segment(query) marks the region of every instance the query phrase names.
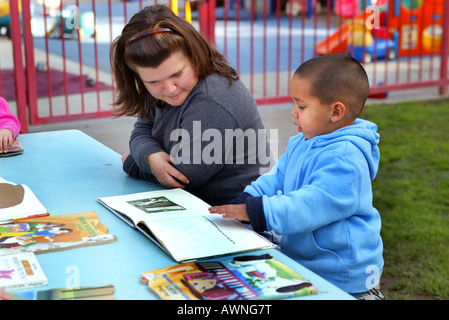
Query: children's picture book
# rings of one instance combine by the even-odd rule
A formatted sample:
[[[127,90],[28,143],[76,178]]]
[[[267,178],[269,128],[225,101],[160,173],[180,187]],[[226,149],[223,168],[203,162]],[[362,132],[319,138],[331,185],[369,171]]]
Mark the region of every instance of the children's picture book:
[[[0,255],[22,252],[30,252],[39,253],[69,249],[79,247],[108,243],[112,242],[116,240],[116,236],[108,233],[108,228],[101,223],[95,211],[88,212],[23,219],[6,221],[0,222]]]
[[[27,291],[21,292],[11,293],[11,300],[114,300],[115,298],[114,294],[115,290],[114,286],[111,284],[106,285],[98,287],[90,287],[68,288],[58,288],[46,290],[32,291]]]
[[[10,148],[5,152],[0,153],[0,157],[7,157],[21,154],[25,151],[24,150],[20,143],[17,139],[14,139],[12,144]]]
[[[0,177],[0,221],[5,220],[23,218],[41,216],[49,216],[47,210],[28,186],[24,185],[17,185]]]
[[[260,235],[234,219],[228,219],[209,213],[208,209],[210,205],[183,189],[166,189],[162,190],[151,191],[126,195],[98,198],[100,202],[129,225],[141,231],[172,257],[176,262],[184,262],[237,253],[248,252],[261,249],[274,248],[275,245]]]
[[[34,253],[27,252],[29,253],[21,253],[5,255],[0,257],[0,288],[7,290],[12,290],[30,287],[48,285],[48,280]]]
[[[245,255],[212,260],[189,262],[142,273],[142,282],[147,284],[150,289],[163,300],[247,300],[270,299],[285,299],[294,297],[314,294],[318,293],[318,288],[286,265],[276,260],[269,254]]]

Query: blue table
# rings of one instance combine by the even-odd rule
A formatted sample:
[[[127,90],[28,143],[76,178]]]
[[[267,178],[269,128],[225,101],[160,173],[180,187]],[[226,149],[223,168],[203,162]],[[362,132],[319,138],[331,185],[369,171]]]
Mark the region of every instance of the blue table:
[[[109,228],[109,233],[117,235],[117,241],[108,244],[70,249],[63,251],[38,254],[37,257],[49,280],[48,286],[37,287],[36,290],[71,287],[75,285],[84,286],[100,286],[108,284],[115,285],[115,299],[159,299],[146,286],[140,283],[140,276],[143,272],[176,264],[173,260],[141,233],[130,227],[104,207],[97,201],[97,197],[119,195],[161,189],[156,184],[131,178],[122,171],[120,155],[82,132],[77,130],[60,131],[26,134],[19,136],[19,140],[25,151],[22,155],[12,157],[0,158],[0,177],[15,183],[28,185],[52,215],[76,213],[90,211],[96,211],[101,222]],[[275,249],[263,251],[269,253],[318,286],[320,294],[308,296],[299,299],[352,299],[352,297],[330,283],[295,262]]]

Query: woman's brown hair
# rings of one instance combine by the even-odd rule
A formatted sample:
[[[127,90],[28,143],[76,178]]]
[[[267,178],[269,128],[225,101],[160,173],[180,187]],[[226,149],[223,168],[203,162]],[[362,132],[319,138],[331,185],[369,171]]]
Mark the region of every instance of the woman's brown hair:
[[[223,56],[189,23],[176,15],[165,5],[154,5],[146,7],[134,15],[123,29],[121,35],[114,40],[110,49],[110,61],[117,88],[117,96],[113,104],[117,116],[132,116],[137,115],[142,118],[149,118],[149,114],[152,107],[163,107],[165,103],[153,97],[147,90],[135,70],[136,67],[147,67],[156,68],[174,52],[181,51],[190,59],[199,79],[203,79],[212,74],[217,73],[225,77],[231,82],[239,78],[236,71],[231,67]],[[157,29],[162,32],[144,32]]]

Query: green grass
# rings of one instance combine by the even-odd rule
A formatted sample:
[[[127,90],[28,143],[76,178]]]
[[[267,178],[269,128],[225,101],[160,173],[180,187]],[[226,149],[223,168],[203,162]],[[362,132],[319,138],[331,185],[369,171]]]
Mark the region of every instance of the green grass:
[[[449,299],[449,100],[424,102],[411,102],[392,105],[370,105],[365,107],[361,117],[376,123],[381,137],[379,146],[381,154],[379,173],[373,182],[374,204],[382,216],[382,229],[381,233],[384,244],[384,258],[385,262],[383,278],[387,280],[382,288],[390,299]]]

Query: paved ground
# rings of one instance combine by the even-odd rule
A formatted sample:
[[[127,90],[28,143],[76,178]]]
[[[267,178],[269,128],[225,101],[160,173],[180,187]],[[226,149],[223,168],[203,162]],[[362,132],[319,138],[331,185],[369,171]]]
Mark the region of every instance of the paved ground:
[[[35,132],[74,129],[78,129],[101,142],[115,151],[121,154],[127,151],[128,147],[129,136],[136,118],[125,117],[114,119],[110,118],[76,121],[64,123],[34,126],[29,127],[29,132]],[[290,114],[292,103],[284,103],[286,104],[264,105],[258,107],[265,125],[267,129],[277,129],[277,140],[271,142],[272,146],[277,147],[278,155],[282,154],[285,150],[289,137],[297,133],[297,129],[293,124],[293,119]],[[420,100],[437,99],[441,98],[436,88],[426,88],[426,89],[402,91],[390,93],[386,99],[369,99],[368,104],[391,103],[402,101]]]

